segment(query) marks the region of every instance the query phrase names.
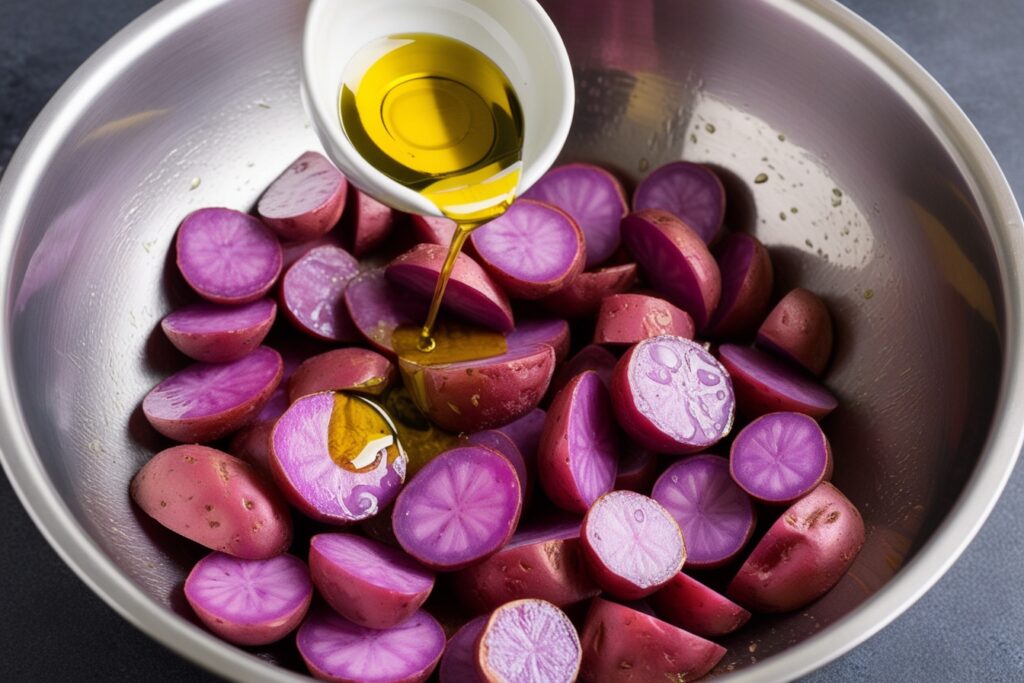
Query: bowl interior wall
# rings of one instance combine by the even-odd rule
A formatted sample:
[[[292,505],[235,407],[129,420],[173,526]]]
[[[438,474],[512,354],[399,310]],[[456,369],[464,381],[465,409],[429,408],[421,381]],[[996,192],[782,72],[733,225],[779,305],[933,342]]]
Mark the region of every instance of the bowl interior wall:
[[[991,244],[971,188],[912,95],[868,67],[867,57],[808,12],[761,1],[594,0],[546,3],[572,54],[577,82],[577,117],[563,158],[599,162],[616,170],[629,185],[662,162],[680,158],[709,163],[722,173],[729,191],[728,227],[755,232],[771,249],[779,292],[798,284],[824,295],[836,319],[837,343],[829,382],[842,406],[826,423],[835,453],[835,482],[861,509],[869,529],[865,550],[838,588],[803,612],[760,622],[736,635],[720,670],[745,667],[815,633],[869,598],[908,561],[948,512],[973,469],[991,421],[1001,364],[1002,302]],[[147,389],[183,362],[157,329],[160,318],[189,296],[169,256],[177,223],[191,210],[212,204],[248,210],[266,185],[302,150],[318,147],[299,98],[299,53],[304,3],[275,1],[253,12],[229,2],[140,55],[113,84],[91,98],[40,179],[17,245],[12,301],[16,382],[30,431],[47,474],[85,531],[141,588],[187,617],[179,585],[199,551],[141,517],[130,505],[127,485],[135,471],[164,443],[147,425],[138,407]]]

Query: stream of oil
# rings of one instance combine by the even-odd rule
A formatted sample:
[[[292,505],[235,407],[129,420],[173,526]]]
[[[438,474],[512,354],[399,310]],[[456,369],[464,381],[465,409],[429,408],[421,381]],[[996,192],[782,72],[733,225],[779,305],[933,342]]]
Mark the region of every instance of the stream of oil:
[[[458,225],[439,277],[427,318],[415,345],[421,353],[432,353],[438,345],[433,331],[447,284],[461,249],[472,230],[504,213],[515,197],[522,167],[523,117],[518,97],[505,73],[485,55],[462,41],[433,34],[397,34],[373,41],[362,48],[345,68],[339,103],[341,125],[354,147],[371,165],[394,180],[427,198]]]

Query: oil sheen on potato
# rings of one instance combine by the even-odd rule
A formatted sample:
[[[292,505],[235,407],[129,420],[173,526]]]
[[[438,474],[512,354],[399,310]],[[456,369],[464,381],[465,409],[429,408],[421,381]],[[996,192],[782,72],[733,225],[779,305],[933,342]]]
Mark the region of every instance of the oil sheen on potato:
[[[502,214],[515,198],[522,166],[523,118],[517,95],[503,71],[483,53],[458,40],[433,34],[398,34],[373,41],[362,48],[346,67],[340,94],[340,118],[343,129],[356,150],[375,168],[399,183],[423,195],[459,225],[452,242],[422,334],[421,351],[433,350],[432,329],[447,280],[469,231]]]

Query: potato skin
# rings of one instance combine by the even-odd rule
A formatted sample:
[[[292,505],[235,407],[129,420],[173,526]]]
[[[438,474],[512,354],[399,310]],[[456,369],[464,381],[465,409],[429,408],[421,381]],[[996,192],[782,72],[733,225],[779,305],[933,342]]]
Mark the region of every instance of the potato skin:
[[[552,380],[549,392],[552,396],[559,392],[575,377],[585,371],[591,370],[597,372],[606,386],[610,386],[611,376],[618,359],[611,351],[598,344],[591,344],[584,347],[559,367]]]
[[[405,383],[421,411],[438,427],[455,433],[480,431],[500,427],[513,421],[537,407],[548,388],[555,366],[555,350],[547,345],[540,345],[489,359],[469,362],[425,366],[400,358],[400,367]]]
[[[635,284],[637,277],[637,267],[634,262],[621,265],[612,266],[589,272],[581,273],[565,287],[541,300],[547,310],[561,317],[570,318],[580,318],[594,315],[600,307],[602,300],[609,295],[626,292]]]
[[[463,317],[469,316],[474,323],[505,333],[511,332],[515,326],[512,309],[507,295],[482,266],[465,253],[461,253],[456,260],[446,290],[444,307],[449,311],[456,312]],[[399,287],[425,295],[431,295],[449,249],[445,246],[421,243],[394,259],[386,268],[386,278]],[[464,302],[471,299],[472,305],[468,308]]]
[[[802,288],[797,288],[784,295],[759,328],[757,334],[757,345],[797,364],[812,373],[819,376],[824,372],[832,352],[833,340],[833,326],[828,308],[818,296]]]
[[[370,350],[357,347],[349,347],[329,351],[306,359],[294,372],[288,382],[289,401],[293,402],[302,396],[323,391],[350,391],[371,396],[380,396],[388,390],[396,375],[393,363],[388,359],[380,354]]]
[[[352,248],[351,252],[355,257],[360,258],[373,251],[384,243],[391,234],[395,223],[396,212],[388,206],[361,192],[353,186],[350,190],[349,204],[353,207],[351,224],[348,230]]]
[[[157,453],[133,478],[130,489],[131,496],[143,511],[165,527],[208,548],[246,559],[264,559],[278,555],[288,548],[292,539],[292,521],[288,507],[275,488],[250,465],[226,453],[201,445],[179,445]]]
[[[596,325],[594,340],[594,344],[616,344],[627,345],[636,343],[650,337],[669,334],[689,339],[694,337],[694,322],[689,314],[666,301],[659,298],[642,294],[615,294],[607,297],[602,301]]]
[[[628,607],[597,598],[593,602],[581,634],[583,653],[579,679],[587,683],[648,683],[654,681],[689,681],[698,679],[711,670],[726,653],[725,648],[650,616]]]
[[[250,464],[266,479],[272,479],[270,464],[270,438],[277,418],[255,422],[245,427],[236,432],[229,443],[228,450],[234,456]]]
[[[649,600],[658,616],[668,622],[704,638],[713,638],[727,635],[744,625],[751,618],[751,613],[713,590],[684,573],[680,572],[655,594],[651,596]]]
[[[796,610],[819,598],[834,586],[850,567],[864,543],[864,522],[857,508],[831,483],[823,482],[814,490],[787,509],[756,546],[728,587],[728,597],[756,612],[784,612]]]
[[[510,601],[522,599],[543,599],[562,608],[598,595],[600,591],[587,572],[582,555],[580,538],[568,538],[542,540],[514,547],[507,547],[482,562],[459,571],[454,578],[455,591],[461,602],[476,613],[489,612]]]
[[[769,253],[760,241],[751,235],[743,233],[733,233],[717,244],[712,253],[718,258],[729,248],[740,242],[747,242],[752,250],[751,260],[746,272],[734,295],[726,301],[726,280],[733,274],[724,272],[724,264],[720,262],[723,289],[719,304],[708,325],[707,333],[718,339],[738,339],[748,337],[763,319],[770,305],[774,281],[774,273]]]
[[[646,209],[631,214],[623,219],[622,228],[623,241],[654,288],[665,298],[691,315],[698,330],[703,330],[707,325],[721,298],[721,276],[718,265],[704,241],[693,228],[669,212],[658,209]],[[658,234],[661,244],[657,253],[648,251],[641,237],[643,233]],[[684,274],[688,282],[686,287],[681,280]]]

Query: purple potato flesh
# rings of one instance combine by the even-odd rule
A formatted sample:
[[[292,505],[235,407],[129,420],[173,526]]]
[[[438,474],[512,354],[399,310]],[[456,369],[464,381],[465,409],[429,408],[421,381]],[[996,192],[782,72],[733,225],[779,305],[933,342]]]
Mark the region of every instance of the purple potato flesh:
[[[311,151],[303,154],[270,185],[258,202],[257,209],[264,222],[284,240],[310,240],[323,236],[337,224],[344,210],[348,188],[348,183],[339,170],[322,154]]]
[[[654,209],[631,214],[622,221],[623,241],[650,284],[668,301],[690,314],[698,330],[705,328],[719,303],[721,292],[721,275],[717,264],[704,242],[689,226],[665,211]]]
[[[811,491],[828,475],[831,465],[831,450],[826,436],[814,419],[800,413],[779,412],[767,414],[751,422],[734,439],[730,454],[730,470],[733,480],[750,495],[764,503],[788,505]]]
[[[344,304],[344,295],[348,282],[359,272],[359,264],[347,251],[335,246],[320,246],[306,253],[291,266],[282,281],[281,298],[283,306],[293,324],[301,331],[319,339],[330,342],[352,342],[359,340],[359,333]]]
[[[335,611],[354,623],[368,628],[385,629],[393,627],[413,615],[429,596],[434,586],[434,574],[400,550],[376,541],[351,534],[338,532],[316,534],[310,541],[310,570],[313,582],[319,593]]]
[[[482,683],[483,679],[478,672],[476,661],[476,644],[482,631],[488,621],[489,615],[483,615],[470,621],[464,625],[449,639],[438,670],[440,683]]]
[[[720,232],[725,214],[726,198],[724,186],[716,174],[704,165],[680,161],[666,164],[654,170],[639,185],[633,195],[633,210],[658,209],[668,211],[691,226],[706,244],[711,244]]]
[[[176,310],[163,319],[161,327],[168,338],[181,352],[193,359],[201,362],[220,363],[237,360],[255,350],[264,340],[276,317],[277,307],[273,300],[264,298],[246,304],[231,306],[201,302]]]
[[[718,350],[718,357],[728,372],[735,390],[737,410],[746,417],[752,419],[768,413],[783,411],[803,413],[820,420],[838,407],[838,400],[811,375],[772,356],[759,350],[730,344],[722,344]]]
[[[306,565],[299,558],[285,554],[262,560],[246,560],[215,552],[199,561],[187,577],[184,587],[185,597],[202,622],[212,631],[225,640],[239,645],[250,646],[265,645],[280,640],[297,627],[305,616],[312,598],[313,588]]]
[[[583,233],[572,218],[561,210],[548,204],[527,200],[521,200],[514,203],[503,215],[474,231],[470,240],[482,264],[499,285],[513,298],[537,299],[562,289],[583,271],[585,254]]]
[[[293,505],[312,519],[337,524],[347,524],[374,516],[394,500],[405,477],[408,458],[394,434],[393,426],[380,410],[369,400],[336,392],[322,392],[301,397],[276,421],[271,437],[271,469],[278,486]]]
[[[734,418],[734,395],[729,375],[721,364],[699,344],[679,337],[661,336],[645,340],[632,347],[619,361],[614,371],[611,384],[612,404],[620,426],[640,445],[656,452],[682,454],[703,450],[717,442],[730,432]]]
[[[607,389],[595,372],[587,371],[576,377],[557,395],[548,412],[538,451],[538,473],[541,485],[550,500],[562,509],[579,514],[584,514],[600,496],[612,490],[616,479],[620,436],[616,428]]]
[[[414,477],[398,496],[393,514],[393,526],[398,541],[407,552],[425,565],[444,571],[453,571],[484,559],[505,545],[516,527],[522,506],[522,493],[516,471],[504,457],[488,448],[469,446],[452,449],[434,458]]]
[[[506,294],[482,268],[464,252],[457,258],[445,291],[442,307],[469,322],[503,332],[511,332],[514,328],[513,314]],[[386,269],[386,278],[410,296],[429,301],[433,294],[449,249],[438,245],[421,244],[395,259]]]
[[[586,246],[586,268],[597,267],[613,255],[620,243],[619,223],[628,210],[625,192],[617,179],[605,170],[589,164],[569,164],[551,169],[532,187],[524,194],[524,198],[546,202],[560,208],[573,218],[584,234]]]
[[[528,599],[506,603],[492,613],[480,636],[477,648],[478,670],[484,680],[490,683],[571,683],[576,680],[580,663],[580,644],[578,635],[571,621],[558,607],[544,600]]]
[[[680,571],[686,556],[683,537],[678,524],[668,511],[655,500],[631,491],[613,491],[599,498],[585,516],[581,532],[584,552],[593,577],[604,590],[619,599],[637,600],[653,593]]]
[[[722,285],[720,301],[708,325],[707,333],[719,339],[742,339],[750,336],[763,319],[770,304],[774,278],[771,260],[767,250],[755,237],[742,233],[732,233],[718,243],[713,252],[719,267]]]
[[[178,267],[187,282],[200,296],[214,303],[229,304],[247,303],[265,296],[277,280],[281,272],[283,260],[281,245],[271,231],[257,219],[241,212],[224,208],[199,209],[188,215],[179,228],[176,243],[176,258]]]
[[[356,275],[349,283],[344,295],[345,306],[356,327],[364,338],[379,352],[394,356],[393,333],[400,327],[422,325],[427,315],[428,303],[420,299],[404,295],[401,288],[388,282],[383,270],[373,270]]]
[[[313,676],[321,680],[342,683],[421,683],[429,678],[441,657],[445,646],[445,634],[440,624],[427,612],[420,610],[398,625],[386,630],[370,629],[357,625],[326,608],[312,610],[298,631],[296,640],[299,652]]]
[[[280,383],[283,373],[282,357],[273,349],[263,346],[234,362],[221,364],[195,363],[164,380],[147,394],[142,405],[144,414],[152,426],[163,435],[180,442],[209,442],[227,435],[254,419]]]
[[[687,565],[698,569],[719,566],[734,558],[748,542],[754,530],[755,514],[750,497],[730,478],[729,463],[725,458],[713,455],[695,455],[673,464],[659,477],[652,490],[651,496],[665,507],[679,524],[686,542],[687,552]]]

